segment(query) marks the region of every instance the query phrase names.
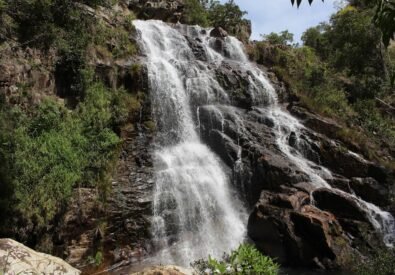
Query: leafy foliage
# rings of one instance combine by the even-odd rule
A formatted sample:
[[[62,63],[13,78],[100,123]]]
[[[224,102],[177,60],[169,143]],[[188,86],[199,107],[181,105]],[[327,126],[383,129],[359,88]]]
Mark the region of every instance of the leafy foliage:
[[[66,105],[49,97],[41,98],[41,103],[29,104],[29,109],[18,107],[18,102],[26,102],[29,86],[20,85],[17,103],[10,104],[2,94],[0,98],[0,160],[2,164],[0,168],[0,230],[8,233],[20,233],[19,237],[24,240],[30,237],[23,232],[9,232],[16,226],[30,233],[37,233],[44,229],[66,205],[74,187],[81,186],[96,188],[100,199],[104,202],[110,188],[109,177],[118,154],[120,139],[117,134],[121,126],[128,121],[132,108],[140,108],[140,100],[121,89],[109,89],[95,79],[89,67],[89,53],[102,46],[112,58],[121,58],[135,54],[136,50],[134,43],[128,36],[134,31],[131,21],[134,15],[113,18],[116,23],[113,27],[88,14],[81,4],[93,7],[114,4],[112,0],[0,0],[0,23],[7,23],[0,26],[0,39],[10,40],[14,36],[20,47],[32,47],[44,51],[49,50],[56,55],[56,63],[54,67],[58,96],[66,99]]]
[[[346,142],[351,142],[358,145],[367,157],[373,158],[387,165],[381,156],[393,148],[395,137],[394,120],[389,111],[381,106],[383,101],[388,106],[394,105],[393,91],[390,85],[389,72],[394,69],[394,64],[388,56],[393,56],[391,47],[387,50],[380,46],[380,32],[372,22],[374,11],[367,2],[356,5],[349,5],[332,16],[330,22],[307,30],[303,35],[304,46],[295,48],[271,43],[266,40],[257,43],[250,54],[258,63],[270,65],[279,78],[285,82],[298,97],[304,106],[316,112],[334,118],[346,129],[335,135]]]
[[[246,13],[245,11],[241,11],[238,5],[232,0],[230,0],[224,4],[215,3],[210,7],[209,12],[209,17],[211,25],[215,27],[222,27],[226,29],[231,32],[235,28],[240,24],[242,24],[243,17]]]
[[[202,4],[197,0],[186,0],[185,2],[185,6],[183,16],[183,21],[187,24],[195,24],[199,25],[203,27],[207,27],[209,24],[208,17],[208,13]]]
[[[4,160],[6,169],[0,171],[1,186],[7,186],[8,193],[1,193],[0,204],[9,205],[20,214],[22,218],[38,228],[48,224],[64,205],[71,194],[72,188],[78,185],[94,187],[98,189],[100,197],[105,200],[109,186],[108,176],[117,157],[120,140],[113,130],[122,119],[119,110],[123,116],[131,111],[126,105],[131,97],[124,90],[110,91],[100,83],[89,82],[86,92],[85,100],[78,105],[75,111],[71,112],[52,100],[45,100],[28,116],[15,107],[0,114],[0,140],[5,142],[0,144],[0,159]]]
[[[390,275],[395,274],[395,264],[394,260],[395,256],[395,250],[380,250],[373,258],[367,259],[361,263],[360,261],[355,265],[355,269],[356,274],[363,275],[374,275],[378,274],[383,275]]]
[[[241,244],[237,250],[232,251],[230,255],[224,255],[223,260],[218,260],[213,258],[209,256],[208,260],[201,260],[194,263],[192,265],[198,274],[251,274],[274,275],[278,274],[279,266],[271,259],[261,254],[254,246],[247,244]]]
[[[355,1],[349,0],[350,4],[355,4],[355,2],[361,2],[365,5],[369,7],[372,3],[376,3],[376,11],[374,16],[373,21],[377,27],[381,29],[382,35],[382,40],[384,45],[388,47],[391,39],[394,40],[395,38],[395,2],[392,0],[380,0],[368,1],[364,0],[360,1]],[[296,0],[297,7],[299,7],[303,0]],[[295,4],[295,0],[290,0],[293,6]],[[310,6],[313,0],[308,0]]]
[[[246,12],[241,10],[239,6],[233,0],[229,0],[223,4],[216,0],[186,0],[184,13],[182,21],[188,24],[196,24],[200,25],[204,27],[211,26],[216,27],[220,27],[224,29],[232,35],[239,36],[241,27],[246,24],[245,19],[243,18]]]
[[[265,35],[263,36],[263,40],[264,40],[271,44],[276,45],[288,45],[292,43],[293,41],[293,34],[288,31],[289,30],[284,30],[278,34],[273,32],[267,35]]]
[[[381,29],[383,36],[383,42],[387,47],[389,44],[391,39],[394,40],[395,38],[395,2],[390,0],[389,1],[383,0],[378,0],[377,3],[377,10],[374,19],[375,24]]]

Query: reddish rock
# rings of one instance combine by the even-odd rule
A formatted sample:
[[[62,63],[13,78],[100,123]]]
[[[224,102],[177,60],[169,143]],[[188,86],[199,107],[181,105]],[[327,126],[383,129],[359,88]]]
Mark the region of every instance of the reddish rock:
[[[261,197],[249,219],[248,226],[248,231],[249,235],[255,242],[258,248],[266,254],[277,259],[281,264],[292,265],[313,266],[323,268],[333,268],[345,265],[349,257],[353,252],[350,245],[350,241],[345,235],[341,226],[333,214],[319,209],[309,204],[309,194],[297,190],[289,189],[280,194],[276,194],[271,192],[263,191]]]

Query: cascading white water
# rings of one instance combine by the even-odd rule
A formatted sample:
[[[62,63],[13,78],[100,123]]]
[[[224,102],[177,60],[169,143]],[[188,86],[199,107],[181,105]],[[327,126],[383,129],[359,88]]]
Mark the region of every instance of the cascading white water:
[[[281,151],[298,167],[308,175],[315,188],[325,187],[331,188],[327,181],[331,176],[331,172],[325,168],[306,159],[302,153],[289,145],[289,138],[292,132],[298,139],[304,128],[302,124],[278,105],[276,92],[263,72],[248,60],[240,41],[232,37],[225,38],[226,57],[213,50],[213,39],[208,36],[209,31],[198,27],[187,27],[183,25],[170,26],[160,21],[133,21],[140,34],[140,43],[146,58],[153,111],[157,126],[156,153],[156,182],[154,196],[153,241],[156,248],[160,251],[157,259],[162,263],[172,263],[187,265],[194,260],[204,258],[209,254],[217,257],[237,246],[244,239],[246,231],[245,227],[246,215],[241,203],[232,193],[227,176],[219,159],[199,140],[200,114],[200,106],[210,110],[213,115],[225,121],[221,109],[230,102],[227,94],[218,83],[209,66],[218,66],[224,60],[236,63],[247,72],[249,83],[249,92],[256,108],[260,109],[274,120],[277,144]],[[373,205],[355,197],[361,208],[365,210],[375,227],[383,233],[386,244],[390,245],[394,242],[395,224],[392,216]],[[177,28],[199,39],[205,51],[207,62],[196,60],[188,41]],[[234,112],[238,133],[244,132],[242,120]],[[238,159],[233,170],[242,170],[241,149],[239,145]]]
[[[241,46],[242,44],[233,37],[229,42],[236,44],[230,48],[232,49],[231,57],[240,62],[245,63],[243,67],[250,72],[251,76],[249,77],[250,85],[250,92],[255,104],[260,108],[265,105],[265,110],[275,123],[277,143],[280,149],[295,165],[309,176],[314,188],[319,188],[323,187],[337,190],[339,194],[352,197],[365,212],[374,227],[383,234],[383,241],[388,247],[393,247],[395,243],[395,219],[390,213],[383,211],[378,207],[372,203],[366,202],[354,195],[331,187],[327,180],[333,177],[331,172],[327,169],[307,159],[303,156],[303,152],[296,150],[290,146],[289,141],[291,133],[295,135],[297,140],[299,140],[304,126],[298,120],[288,113],[282,110],[278,103],[276,94],[274,88],[258,68],[249,62]],[[259,93],[265,92],[267,97],[263,97]]]
[[[187,266],[193,261],[210,255],[218,257],[236,247],[244,240],[246,232],[246,213],[241,203],[230,189],[229,180],[218,158],[200,140],[192,114],[190,100],[204,104],[212,102],[227,102],[227,96],[210,72],[205,64],[196,60],[184,36],[177,30],[160,21],[133,21],[140,34],[141,46],[146,58],[153,112],[157,125],[158,135],[156,141],[157,148],[155,161],[156,181],[154,196],[152,231],[154,247],[159,250],[157,261],[161,263],[172,263]],[[210,57],[215,58],[218,54],[212,52]]]

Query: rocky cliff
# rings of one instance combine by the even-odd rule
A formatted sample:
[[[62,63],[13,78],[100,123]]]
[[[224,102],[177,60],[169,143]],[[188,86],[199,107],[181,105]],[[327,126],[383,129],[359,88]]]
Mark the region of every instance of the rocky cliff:
[[[313,168],[320,173],[323,167],[331,171],[331,176],[323,177],[331,187],[315,189],[308,174],[285,154],[278,145],[273,117],[263,110],[254,106],[254,99],[248,89],[251,75],[237,64],[226,59],[218,66],[213,66],[216,79],[229,96],[231,104],[213,109],[208,106],[200,106],[195,119],[199,120],[200,137],[220,158],[226,167],[230,178],[248,206],[251,213],[248,223],[248,234],[262,252],[274,257],[284,265],[334,268],[345,267],[354,256],[368,255],[376,248],[384,245],[375,225],[365,208],[360,205],[357,196],[395,214],[392,198],[394,185],[394,172],[366,159],[348,145],[334,138],[333,133],[340,128],[335,122],[311,113],[297,104],[287,104],[292,95],[274,75],[261,68],[274,85],[284,111],[297,117],[304,126],[301,133],[290,132],[286,137],[288,145],[313,164]],[[90,64],[98,77],[111,87],[123,87],[131,93],[141,93],[143,98],[139,112],[133,114],[126,125],[119,132],[123,142],[113,175],[111,191],[104,205],[98,203],[98,194],[94,188],[76,188],[67,209],[49,226],[47,231],[35,237],[33,244],[37,249],[46,250],[65,259],[71,264],[79,268],[86,268],[88,256],[94,256],[99,249],[104,251],[103,269],[117,262],[117,266],[134,264],[150,251],[149,232],[152,202],[153,176],[152,151],[153,127],[146,69],[142,68],[137,73],[132,70],[140,61],[138,57],[119,59],[107,56],[97,49],[91,49]],[[62,91],[63,75],[56,74],[56,57],[53,52],[45,53],[33,48],[22,49],[10,43],[2,48],[0,66],[0,92],[5,94],[8,101],[26,108],[39,102],[42,97],[49,95],[60,101],[65,101]],[[183,1],[129,1],[114,9],[118,12],[128,13],[128,8],[136,12],[139,17],[149,19],[153,18],[175,23],[181,18]],[[188,33],[185,26],[184,34],[198,61],[208,62],[201,41]],[[218,29],[212,46],[225,57],[231,57],[231,53],[225,44],[226,34]],[[21,82],[29,85],[29,99],[18,97]],[[104,11],[98,15],[111,22],[115,13]]]
[[[384,245],[370,212],[369,203],[375,204],[388,211],[393,211],[393,203],[391,199],[394,188],[394,172],[366,159],[359,152],[354,152],[344,143],[334,138],[334,134],[340,127],[335,122],[311,113],[297,104],[288,104],[288,99],[294,96],[272,75],[268,74],[282,103],[283,110],[295,115],[304,126],[300,133],[290,130],[285,136],[285,142],[290,148],[290,153],[285,154],[279,143],[275,119],[271,114],[270,110],[254,107],[254,100],[249,89],[250,78],[254,77],[231,60],[224,60],[221,65],[215,68],[218,81],[228,93],[233,106],[200,106],[198,114],[201,137],[224,162],[232,172],[233,184],[238,188],[252,208],[248,224],[249,236],[263,252],[275,258],[284,265],[311,266],[322,268],[332,268],[347,267],[353,259],[361,254],[365,256]],[[213,43],[218,51],[226,56],[231,54],[225,46],[224,37],[218,37]],[[316,189],[312,174],[317,174],[328,183],[328,187]],[[193,41],[191,45],[198,59],[205,61],[199,49],[199,42]],[[300,163],[301,158],[310,162],[312,170],[306,170]],[[393,221],[382,226],[393,226]],[[359,197],[369,204],[361,203]],[[332,172],[326,174],[325,169]],[[295,160],[294,155],[300,155]]]

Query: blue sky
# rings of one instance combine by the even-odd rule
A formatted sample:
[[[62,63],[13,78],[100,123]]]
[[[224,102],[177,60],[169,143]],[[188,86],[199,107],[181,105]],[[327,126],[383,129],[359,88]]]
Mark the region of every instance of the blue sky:
[[[292,7],[290,0],[235,0],[236,3],[244,10],[249,13],[245,16],[252,21],[252,34],[251,39],[260,39],[260,34],[267,34],[271,32],[279,32],[287,29],[295,35],[295,42],[299,42],[301,34],[308,28],[314,26],[323,21],[328,21],[330,15],[336,11],[335,4],[339,2],[338,0],[326,0],[323,4],[321,0],[314,0],[311,7],[308,4],[308,0],[303,0],[299,9]],[[228,2],[225,0],[221,0],[221,2]]]

